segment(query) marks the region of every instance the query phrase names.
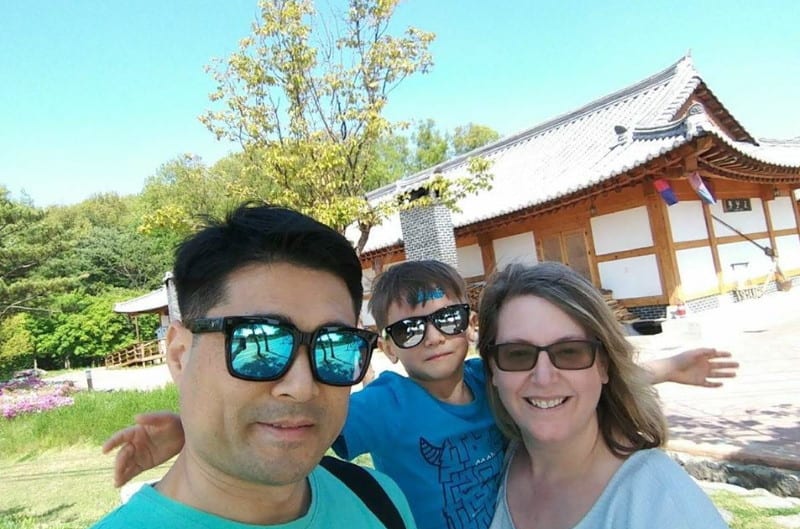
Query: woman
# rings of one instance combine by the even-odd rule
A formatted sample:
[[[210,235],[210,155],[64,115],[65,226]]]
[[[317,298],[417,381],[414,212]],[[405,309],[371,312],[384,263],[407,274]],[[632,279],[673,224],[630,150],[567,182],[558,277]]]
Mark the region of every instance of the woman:
[[[667,428],[660,404],[645,372],[635,364],[633,350],[599,292],[580,275],[559,263],[543,263],[535,266],[513,265],[496,274],[487,285],[481,298],[479,321],[479,349],[485,365],[490,402],[500,428],[512,441],[506,457],[506,468],[491,529],[648,528],[722,528],[727,527],[712,503],[680,466],[658,449],[666,442]]]

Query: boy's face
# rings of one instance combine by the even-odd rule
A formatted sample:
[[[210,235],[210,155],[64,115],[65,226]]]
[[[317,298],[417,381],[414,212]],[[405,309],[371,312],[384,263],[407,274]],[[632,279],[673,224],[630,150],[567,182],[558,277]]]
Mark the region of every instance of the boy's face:
[[[420,383],[424,387],[426,382],[437,382],[460,376],[463,372],[463,365],[469,346],[468,335],[470,328],[453,336],[443,333],[430,322],[426,323],[424,337],[418,345],[408,348],[399,348],[390,336],[382,337],[380,343],[381,348],[392,362],[400,361],[410,378]],[[387,320],[390,325],[404,319],[417,316],[426,316],[446,307],[463,303],[461,300],[453,299],[440,291],[434,291],[426,300],[413,307],[404,300],[394,302],[388,307]]]

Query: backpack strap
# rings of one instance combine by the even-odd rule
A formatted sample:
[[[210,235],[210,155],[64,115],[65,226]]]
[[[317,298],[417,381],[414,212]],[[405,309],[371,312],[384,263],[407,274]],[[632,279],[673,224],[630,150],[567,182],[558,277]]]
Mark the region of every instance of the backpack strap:
[[[383,488],[367,470],[355,464],[329,456],[325,456],[319,464],[340,480],[358,496],[365,505],[381,522],[388,529],[406,529],[405,523],[396,507]]]

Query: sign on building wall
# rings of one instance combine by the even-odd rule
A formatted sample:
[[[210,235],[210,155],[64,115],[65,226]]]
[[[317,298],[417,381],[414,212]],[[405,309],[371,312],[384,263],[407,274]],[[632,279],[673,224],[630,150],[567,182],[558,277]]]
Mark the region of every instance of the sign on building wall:
[[[726,199],[723,199],[723,212],[733,212],[752,211],[751,201],[750,198],[730,198]]]

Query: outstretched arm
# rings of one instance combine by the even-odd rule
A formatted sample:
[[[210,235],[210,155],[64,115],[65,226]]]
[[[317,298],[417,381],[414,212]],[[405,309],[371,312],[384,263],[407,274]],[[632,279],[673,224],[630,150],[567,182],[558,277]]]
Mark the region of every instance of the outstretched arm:
[[[648,361],[642,365],[651,375],[651,383],[655,384],[668,381],[684,384],[713,388],[722,386],[722,382],[715,379],[732,378],[736,376],[739,363],[734,361],[730,361],[731,353],[727,351],[722,351],[712,348],[695,348],[670,357]]]
[[[102,449],[103,453],[107,453],[119,447],[115,460],[114,475],[114,482],[116,487],[120,487],[137,475],[166,461],[178,453],[182,449],[184,442],[184,434],[179,415],[169,412],[154,412],[135,416],[136,425],[127,428],[116,432],[103,444]]]

